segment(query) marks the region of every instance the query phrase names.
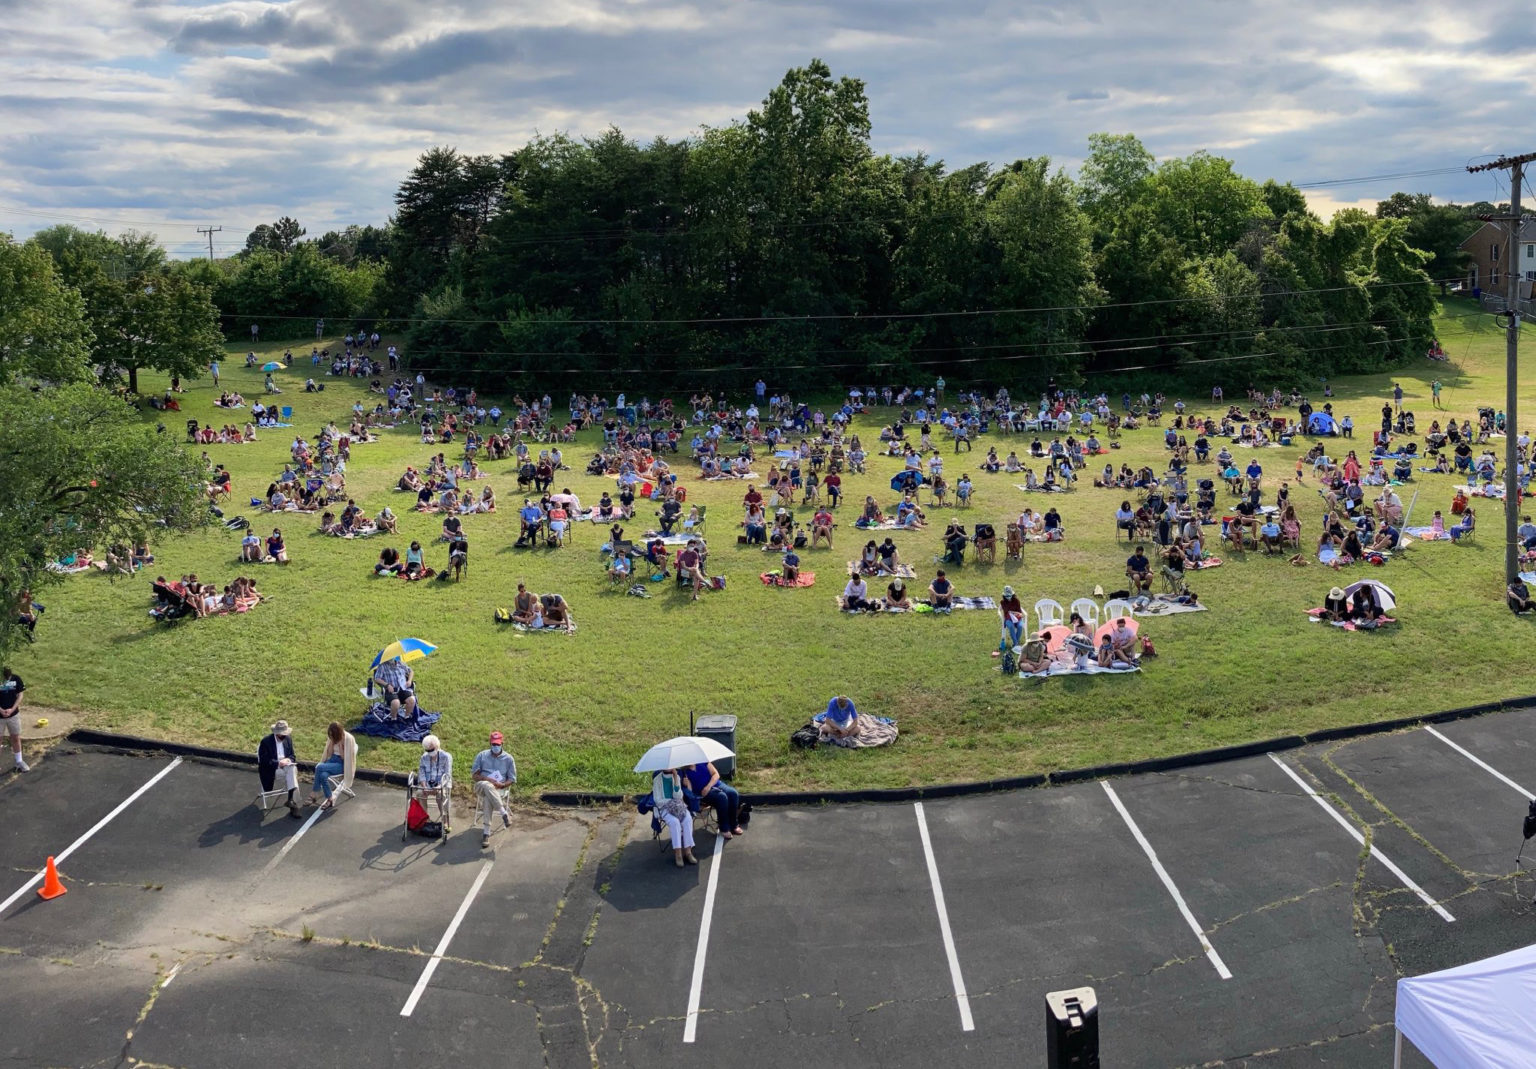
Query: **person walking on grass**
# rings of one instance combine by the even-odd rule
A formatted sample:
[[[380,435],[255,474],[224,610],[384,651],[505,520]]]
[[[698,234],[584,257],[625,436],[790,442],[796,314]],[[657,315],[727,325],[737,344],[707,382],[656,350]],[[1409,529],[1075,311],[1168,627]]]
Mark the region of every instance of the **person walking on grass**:
[[[23,757],[20,732],[21,714],[21,696],[25,688],[23,681],[8,668],[0,669],[0,715],[0,722],[8,736],[14,759],[14,769],[19,772],[26,772],[30,770]]]
[[[479,809],[479,817],[483,830],[481,846],[486,849],[490,843],[493,816],[499,813],[504,828],[510,826],[510,814],[507,806],[510,789],[517,779],[515,759],[503,749],[503,734],[499,731],[492,731],[489,737],[489,747],[476,755],[472,767],[472,778]]]
[[[1441,400],[1442,384],[1439,379],[1434,379],[1431,385],[1433,405],[1437,410],[1442,407]]]

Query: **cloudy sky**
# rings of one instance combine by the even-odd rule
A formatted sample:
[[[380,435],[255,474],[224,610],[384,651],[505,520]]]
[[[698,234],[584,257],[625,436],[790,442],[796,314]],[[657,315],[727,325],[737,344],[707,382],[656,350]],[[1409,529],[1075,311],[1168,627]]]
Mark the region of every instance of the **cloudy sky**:
[[[954,166],[1044,154],[1075,168],[1091,131],[1134,132],[1160,157],[1207,150],[1232,157],[1249,177],[1309,182],[1457,168],[1484,154],[1536,150],[1529,124],[1536,28],[1526,2],[1491,0],[1475,5],[1427,0],[1164,1],[848,0],[802,2],[649,0],[231,0],[0,0],[0,228],[21,236],[54,223],[154,230],[177,256],[196,251],[199,224],[223,225],[221,252],[238,248],[254,224],[294,214],[315,234],[345,223],[383,222],[398,182],[420,151],[441,143],[474,153],[509,151],[537,131],[595,135],[611,124],[638,138],[678,137],[743,116],[788,69],[816,56],[867,84],[877,151],[927,153]],[[1442,173],[1309,190],[1325,214],[1339,203],[1374,201],[1400,187],[1465,201],[1507,197],[1494,176]]]

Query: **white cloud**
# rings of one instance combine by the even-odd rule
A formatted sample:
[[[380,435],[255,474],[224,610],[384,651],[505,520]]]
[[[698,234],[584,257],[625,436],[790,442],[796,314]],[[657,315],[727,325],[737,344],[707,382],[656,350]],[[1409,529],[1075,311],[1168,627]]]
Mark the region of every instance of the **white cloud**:
[[[162,219],[167,242],[182,242],[194,222],[223,223],[234,245],[253,224],[286,212],[317,233],[333,225],[384,220],[399,180],[420,152],[438,143],[489,154],[513,149],[537,131],[595,135],[614,124],[638,139],[679,136],[740,117],[792,67],[818,55],[867,84],[877,150],[925,153],[956,166],[1046,154],[1072,167],[1093,131],[1135,132],[1161,157],[1206,149],[1231,156],[1245,175],[1301,182],[1453,166],[1480,152],[1522,149],[1487,131],[1519,128],[1536,42],[1515,0],[1488,0],[1474,21],[1448,0],[1417,0],[1411,20],[1390,0],[1299,0],[1283,6],[1180,0],[1156,13],[1130,0],[960,0],[941,5],[905,0],[443,0],[286,0],[133,0],[0,0],[0,39],[7,41],[0,94],[0,225],[26,232],[59,217]],[[1373,203],[1399,187],[1467,200],[1500,195],[1493,178],[1447,175],[1331,188],[1316,204]]]

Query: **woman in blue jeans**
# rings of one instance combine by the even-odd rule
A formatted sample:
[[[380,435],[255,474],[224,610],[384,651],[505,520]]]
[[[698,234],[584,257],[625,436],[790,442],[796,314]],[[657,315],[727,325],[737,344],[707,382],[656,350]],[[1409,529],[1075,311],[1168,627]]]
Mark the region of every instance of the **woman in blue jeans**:
[[[723,838],[729,840],[735,835],[744,834],[745,829],[738,824],[741,804],[739,793],[732,787],[721,781],[718,771],[712,763],[687,766],[681,769],[691,791],[700,799],[701,803],[710,805],[715,809]]]
[[[340,722],[332,721],[327,728],[328,743],[314,772],[314,789],[310,797],[310,805],[320,803],[322,808],[331,808],[333,789],[331,782],[332,777],[343,777],[345,772],[346,742],[350,737]],[[324,792],[324,802],[320,802],[316,792]]]

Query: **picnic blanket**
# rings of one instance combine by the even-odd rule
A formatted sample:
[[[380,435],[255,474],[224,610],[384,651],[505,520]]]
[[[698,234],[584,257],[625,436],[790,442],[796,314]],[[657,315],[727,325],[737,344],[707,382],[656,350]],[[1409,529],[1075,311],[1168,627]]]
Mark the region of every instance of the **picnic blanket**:
[[[1343,629],[1348,631],[1375,630],[1384,625],[1398,623],[1397,619],[1385,616],[1378,618],[1376,629],[1363,627],[1350,620],[1338,621],[1327,621],[1331,626]],[[1315,623],[1324,622],[1322,618],[1327,609],[1319,607],[1307,610],[1311,622]]]
[[[1121,675],[1140,672],[1140,668],[1136,666],[1104,667],[1093,663],[1083,667],[1077,667],[1069,662],[1053,660],[1044,671],[1034,673],[1023,671],[1017,673],[1020,678],[1030,678],[1043,679],[1052,677],[1074,675],[1112,674]]]
[[[578,630],[580,626],[573,623],[568,632],[563,625],[548,625],[538,628],[533,628],[519,622],[511,624],[514,631],[523,633],[550,634],[554,633],[571,634]]]
[[[915,569],[909,564],[899,564],[894,567],[894,570],[888,573],[869,573],[880,578],[893,577],[899,577],[907,579],[916,579]],[[848,561],[847,569],[850,574],[858,572],[860,568],[860,561]]]
[[[690,540],[694,540],[697,536],[688,534],[676,533],[665,535],[655,531],[647,531],[640,540],[636,540],[638,550],[640,542],[649,542],[660,539],[665,546],[686,546]]]
[[[997,610],[996,601],[990,597],[963,597],[957,596],[952,599],[954,610]]]
[[[593,523],[606,523],[610,524],[627,518],[622,513],[622,509],[615,505],[610,514],[605,517],[600,515],[600,510],[598,506],[593,506],[585,510],[577,519]]]
[[[1137,599],[1133,604],[1133,614],[1138,617],[1158,615],[1167,615],[1207,611],[1208,607],[1202,604],[1190,604],[1178,601],[1176,595],[1158,595],[1150,599]]]
[[[853,526],[861,530],[884,530],[893,531],[903,529],[898,521],[892,518],[888,518],[877,524],[868,524],[860,520],[855,521]]]
[[[361,723],[349,729],[354,733],[406,742],[420,742],[440,719],[441,713],[423,711],[418,708],[414,717],[391,718],[387,704],[375,703],[365,715]]]
[[[755,480],[761,480],[761,476],[754,472],[738,473],[733,472],[726,474],[719,474],[700,477],[705,481],[736,480],[742,480],[746,479]]]
[[[1017,489],[1027,492],[1067,492],[1068,488],[1059,484],[1052,486],[1041,485],[1034,487],[1030,487],[1023,484],[1014,484]]]
[[[1469,497],[1480,497],[1492,499],[1502,499],[1504,495],[1504,489],[1501,483],[1493,483],[1483,487],[1477,487],[1466,484],[1457,485],[1453,489],[1461,491]]]
[[[892,744],[898,736],[896,721],[888,718],[881,718],[859,712],[856,716],[857,732],[845,737],[833,738],[824,730],[819,737],[821,742],[848,748],[871,748]],[[820,728],[828,715],[823,711],[811,719]]]
[[[815,580],[815,573],[803,571],[799,573],[795,582],[791,583],[785,583],[779,571],[761,573],[760,578],[764,585],[771,586],[800,588],[813,586]]]
[[[1223,562],[1219,557],[1206,557],[1201,560],[1186,566],[1194,570],[1205,570],[1222,566]]]
[[[93,567],[94,562],[64,564],[57,562],[49,562],[45,567],[48,571],[66,575],[73,575],[88,571]]]
[[[1403,533],[1423,541],[1451,541],[1451,535],[1446,531],[1437,532],[1430,526],[1414,526],[1405,528]]]

